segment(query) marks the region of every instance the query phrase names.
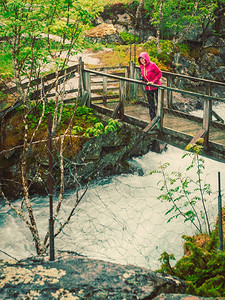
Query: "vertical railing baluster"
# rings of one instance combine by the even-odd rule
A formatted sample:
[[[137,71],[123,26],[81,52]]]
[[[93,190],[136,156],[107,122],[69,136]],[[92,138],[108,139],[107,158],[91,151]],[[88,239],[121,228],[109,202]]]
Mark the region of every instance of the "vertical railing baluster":
[[[204,102],[203,120],[203,129],[205,129],[206,133],[204,137],[204,145],[205,149],[208,149],[209,141],[209,137],[210,125],[212,118],[212,101],[210,99],[206,99]],[[209,84],[208,87],[207,94],[211,96],[211,87]]]
[[[162,131],[163,129],[163,118],[164,112],[163,112],[164,96],[164,90],[163,88],[159,88],[158,91],[158,99],[157,112],[157,116],[161,117],[160,118],[160,121],[158,123],[158,127],[159,131]]]
[[[172,108],[172,103],[173,105],[172,101],[172,96],[173,98],[172,93],[172,91],[171,90],[167,90],[167,108]],[[172,77],[171,75],[167,75],[167,85],[168,87],[172,87]]]
[[[125,82],[124,80],[120,80],[119,82],[120,90],[120,95],[119,93],[120,101],[120,107],[119,114],[121,119],[123,119],[124,115],[124,111],[125,97],[126,97],[125,92]]]
[[[103,105],[106,106],[107,104],[107,77],[105,76],[103,76]],[[107,68],[104,68],[103,71],[105,73],[107,73]]]
[[[91,106],[91,84],[90,73],[88,72],[83,71],[83,76],[84,88],[83,97],[85,92],[86,93],[87,93],[86,99],[87,99],[84,104],[89,107]]]

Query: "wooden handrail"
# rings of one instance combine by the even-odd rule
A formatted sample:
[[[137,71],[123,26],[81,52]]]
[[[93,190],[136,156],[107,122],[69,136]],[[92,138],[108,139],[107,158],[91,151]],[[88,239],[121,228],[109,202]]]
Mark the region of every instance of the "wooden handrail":
[[[166,90],[171,91],[177,92],[183,94],[189,95],[202,98],[206,100],[206,99],[213,100],[225,103],[225,98],[214,97],[209,95],[204,95],[199,93],[195,93],[193,92],[180,89],[166,86],[164,85],[151,84],[150,86],[155,87]],[[119,80],[123,80],[132,83],[134,83],[142,85],[146,85],[146,83],[142,81],[134,79],[122,77],[121,76],[113,75],[106,73],[97,71],[90,69],[84,69],[83,72],[93,73],[94,74],[109,77],[109,78],[113,78]]]
[[[197,77],[194,77],[187,75],[175,73],[171,72],[163,71],[162,72],[163,75],[167,75],[171,76],[184,78],[187,79],[194,81],[204,82],[209,84],[220,85],[224,86],[225,88],[225,83],[223,82],[215,81],[201,78]],[[139,66],[135,66],[135,68],[140,69],[140,67]]]
[[[35,79],[30,82],[30,85],[33,86],[40,84],[41,82],[45,82],[52,79],[56,78],[57,74],[58,73],[54,72],[52,73],[47,75],[41,78]],[[74,65],[74,66],[69,67],[66,69],[59,71],[58,76],[59,77],[65,76],[69,74],[69,73],[73,73],[77,71],[78,69],[78,65]],[[7,89],[3,90],[2,93],[4,94],[13,93],[17,91],[17,87],[15,85],[14,87]],[[28,83],[29,82],[25,82],[22,86],[23,89],[27,87]]]

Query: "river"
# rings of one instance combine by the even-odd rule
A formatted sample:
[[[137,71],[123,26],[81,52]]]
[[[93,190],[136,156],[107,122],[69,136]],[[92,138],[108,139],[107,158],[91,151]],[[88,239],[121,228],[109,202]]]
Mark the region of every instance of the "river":
[[[156,198],[161,194],[157,182],[163,178],[158,174],[150,175],[150,172],[158,168],[161,163],[170,162],[170,171],[177,170],[184,172],[189,163],[189,158],[181,158],[185,152],[169,145],[167,150],[160,154],[150,152],[140,157],[133,158],[130,162],[142,168],[142,174],[125,174],[109,177],[105,179],[91,183],[86,195],[79,205],[70,223],[62,234],[55,241],[55,250],[70,250],[92,258],[100,259],[123,264],[132,264],[156,270],[160,265],[158,260],[162,252],[173,253],[178,260],[183,254],[183,234],[191,235],[196,231],[190,222],[185,223],[181,216],[168,223],[168,216],[164,215],[170,207],[170,203],[162,202]],[[36,254],[30,233],[23,222],[11,211],[7,205],[2,205],[0,212],[0,249],[18,259]],[[211,184],[212,192],[207,203],[207,207],[211,223],[214,224],[217,211],[218,183],[218,171],[221,172],[222,191],[224,194],[225,182],[225,171],[224,164],[205,158],[204,180]],[[40,233],[43,239],[48,223],[48,197],[33,197],[32,203],[38,222]],[[76,194],[71,190],[65,197],[65,202],[58,221],[56,223],[64,219],[70,210]],[[0,251],[0,259],[8,257]],[[19,200],[14,204],[19,205]],[[193,181],[195,175],[193,172]]]

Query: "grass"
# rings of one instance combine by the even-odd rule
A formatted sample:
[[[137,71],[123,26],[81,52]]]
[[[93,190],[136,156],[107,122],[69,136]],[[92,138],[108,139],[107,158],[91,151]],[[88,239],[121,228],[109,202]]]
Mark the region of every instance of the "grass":
[[[97,52],[92,56],[99,59],[102,66],[113,67],[128,66],[130,59],[137,64],[139,53],[144,52],[148,52],[150,59],[158,65],[161,70],[166,71],[173,71],[171,66],[172,60],[172,55],[170,52],[172,48],[172,44],[170,44],[170,41],[161,41],[162,49],[162,53],[158,54],[156,47],[155,42],[141,44],[131,45],[105,45],[105,49],[110,48],[112,51],[103,51]],[[92,51],[92,47],[89,47],[89,50]]]

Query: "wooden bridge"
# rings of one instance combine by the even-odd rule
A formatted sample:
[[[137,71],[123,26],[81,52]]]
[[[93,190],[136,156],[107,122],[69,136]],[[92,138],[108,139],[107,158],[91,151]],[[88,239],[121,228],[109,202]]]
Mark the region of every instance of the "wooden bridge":
[[[200,138],[204,138],[204,146],[202,154],[213,159],[225,162],[225,128],[224,119],[215,111],[218,106],[225,116],[225,97],[213,96],[213,90],[220,90],[222,95],[225,96],[225,83],[208,80],[167,72],[163,72],[163,86],[153,85],[158,87],[159,95],[156,118],[151,122],[149,115],[145,93],[145,83],[139,80],[140,76],[140,69],[131,62],[128,68],[110,70],[106,68],[96,70],[82,69],[83,83],[82,89],[83,97],[83,103],[88,105],[102,113],[140,127],[145,132],[153,139],[170,144],[181,149],[185,149],[188,144],[195,143]],[[201,113],[201,116],[197,116],[180,109],[182,103],[190,101],[202,109],[197,110]],[[200,93],[173,87],[173,82],[180,82],[186,86],[190,81],[196,83],[196,90],[202,90]],[[111,95],[117,89],[120,93]],[[100,93],[99,97],[96,93]]]
[[[57,85],[67,80],[71,81],[77,79],[77,87],[73,88],[69,87],[67,91],[67,96],[64,100],[70,102],[79,97],[82,105],[86,105],[101,113],[134,125],[138,127],[142,130],[151,138],[174,146],[183,149],[190,143],[194,143],[200,138],[204,138],[204,147],[202,153],[203,155],[225,163],[225,130],[224,117],[219,115],[221,111],[225,117],[225,83],[193,77],[163,71],[162,86],[155,85],[158,89],[158,96],[157,114],[154,120],[150,122],[145,90],[145,83],[139,80],[140,76],[140,69],[131,61],[128,67],[87,69],[80,59],[80,64],[69,68],[60,73],[61,78],[57,78]],[[37,98],[40,93],[48,94],[48,97],[53,97],[55,93],[50,93],[56,86],[55,73],[48,75],[41,80],[34,82],[39,87],[33,95],[33,99]],[[199,116],[187,112],[188,105],[184,107],[190,100],[194,107],[198,108]],[[75,97],[67,97],[73,93]],[[216,112],[219,107],[220,112]],[[1,112],[0,116],[5,114]],[[194,92],[192,91],[195,84]],[[185,89],[180,87],[185,86]],[[43,88],[43,81],[45,84]],[[19,105],[18,102],[15,107]]]

